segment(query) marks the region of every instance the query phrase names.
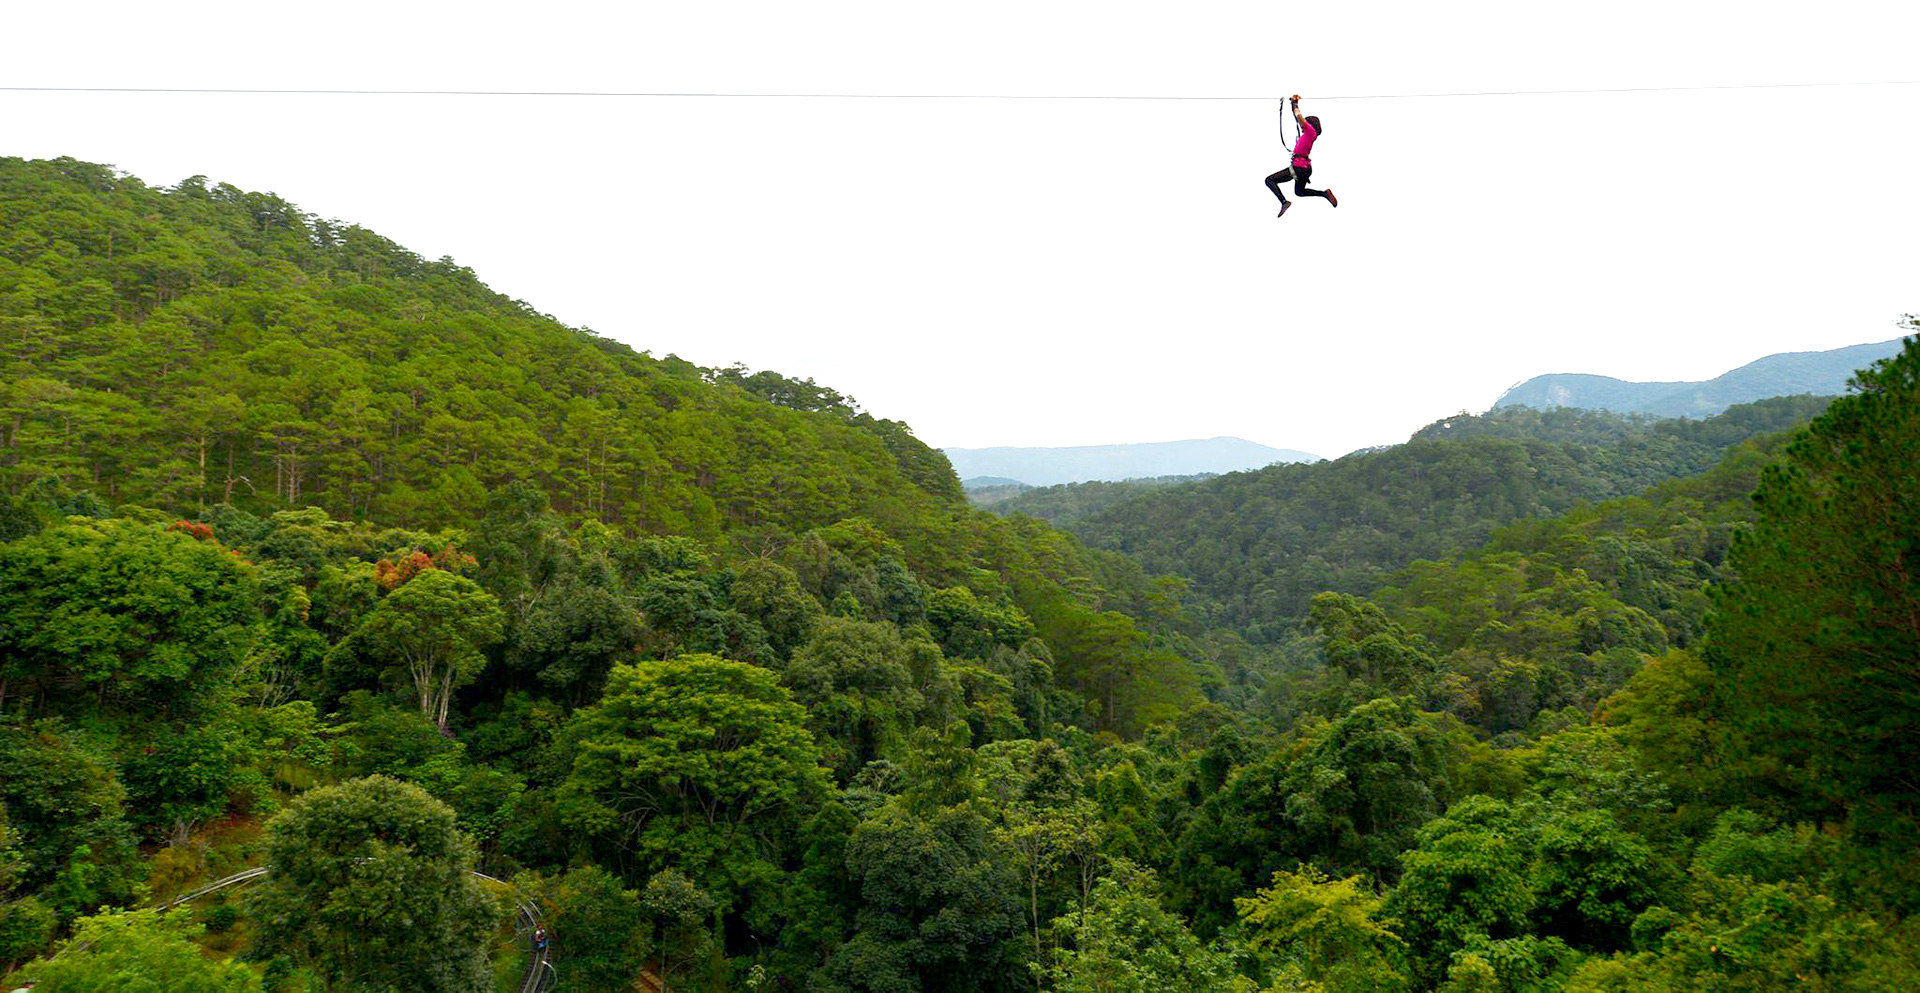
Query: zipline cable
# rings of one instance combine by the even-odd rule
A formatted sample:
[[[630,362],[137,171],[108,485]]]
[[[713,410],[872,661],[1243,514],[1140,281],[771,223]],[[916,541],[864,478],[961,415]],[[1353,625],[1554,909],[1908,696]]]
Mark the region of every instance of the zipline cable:
[[[271,88],[0,86],[0,92],[25,93],[357,96],[613,98],[649,98],[901,100],[1141,101],[1269,101],[1274,96],[1190,95],[854,93],[795,93],[656,91],[529,90]],[[1762,89],[1920,85],[1920,80],[1814,82],[1491,91],[1361,94],[1302,97],[1316,101],[1347,100],[1457,98],[1544,95],[1607,94]]]
[[[1920,80],[1881,80],[1877,81],[1857,81],[1661,86],[1497,91],[1472,91],[1437,93],[1335,95],[1311,98],[1318,101],[1341,100],[1451,98],[1548,95],[1606,94],[1767,89],[1920,85]]]

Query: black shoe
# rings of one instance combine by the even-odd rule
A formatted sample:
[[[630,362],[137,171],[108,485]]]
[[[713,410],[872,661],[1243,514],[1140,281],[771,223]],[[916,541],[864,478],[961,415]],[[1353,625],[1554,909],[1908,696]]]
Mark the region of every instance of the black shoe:
[[[1282,201],[1280,210],[1276,217],[1283,217],[1285,213],[1289,210],[1292,205],[1291,201]]]

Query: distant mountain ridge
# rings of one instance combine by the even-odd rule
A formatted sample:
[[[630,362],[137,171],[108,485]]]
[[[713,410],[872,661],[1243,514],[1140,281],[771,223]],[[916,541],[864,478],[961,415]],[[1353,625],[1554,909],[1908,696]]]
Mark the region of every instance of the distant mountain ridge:
[[[1659,417],[1711,417],[1734,405],[1773,397],[1805,394],[1827,396],[1842,394],[1852,373],[1899,352],[1904,338],[1827,350],[1771,354],[1704,382],[1636,382],[1589,374],[1549,374],[1531,378],[1509,389],[1494,403],[1494,407],[1526,406],[1541,409],[1568,407],[1648,414]]]
[[[1048,486],[1068,483],[1225,473],[1263,467],[1278,462],[1319,462],[1321,457],[1300,451],[1274,448],[1235,437],[1216,437],[1211,439],[1148,443],[1050,448],[1039,447],[949,448],[943,450],[961,479],[986,476],[1007,478],[1033,486]]]

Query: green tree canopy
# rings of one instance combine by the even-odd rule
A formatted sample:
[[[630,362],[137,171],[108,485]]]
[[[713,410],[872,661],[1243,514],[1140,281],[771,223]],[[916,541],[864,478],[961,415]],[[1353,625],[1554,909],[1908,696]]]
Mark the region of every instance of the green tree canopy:
[[[1381,918],[1382,900],[1360,875],[1334,880],[1309,866],[1297,872],[1275,872],[1270,886],[1261,889],[1252,896],[1236,900],[1248,944],[1296,965],[1303,979],[1325,984],[1329,990],[1388,990],[1404,988],[1407,981],[1404,968],[1405,945]]]
[[[782,680],[793,690],[795,700],[807,708],[810,722],[828,745],[835,766],[845,778],[898,744],[923,702],[909,666],[909,647],[894,625],[831,617],[822,620],[809,640],[794,651]]]
[[[1382,698],[1360,705],[1312,737],[1308,750],[1292,765],[1283,784],[1286,823],[1299,854],[1308,855],[1342,871],[1365,868],[1386,879],[1396,875],[1398,855],[1412,845],[1415,833],[1451,796],[1446,738],[1433,721],[1402,698]]]
[[[0,725],[0,805],[4,805],[17,856],[15,884],[29,892],[56,883],[60,892],[53,898],[69,913],[110,902],[129,905],[138,891],[136,842],[125,814],[125,792],[112,767],[84,743],[83,737],[50,720],[23,726]]]
[[[1581,810],[1554,816],[1541,826],[1535,844],[1536,861],[1532,881],[1540,933],[1557,936],[1577,948],[1611,952],[1628,947],[1632,922],[1653,902],[1654,852],[1643,840],[1621,829],[1606,810]]]
[[[584,989],[622,990],[640,973],[651,947],[638,891],[622,888],[618,880],[600,866],[586,865],[570,869],[559,878],[543,879],[529,875],[517,876],[515,884],[544,907],[543,920],[553,938],[553,957],[571,981]]]
[[[1528,863],[1532,856],[1531,839],[1521,819],[1507,804],[1487,797],[1469,797],[1418,831],[1418,847],[1403,856],[1404,871],[1387,904],[1387,912],[1405,921],[1403,934],[1412,949],[1436,971],[1452,954],[1477,938],[1504,939],[1524,935],[1536,901],[1528,880]]]
[[[445,729],[454,690],[473,680],[486,663],[482,649],[501,639],[503,616],[494,597],[471,580],[442,569],[427,569],[386,595],[363,622],[353,638],[367,651],[402,665],[417,694],[421,713]]]
[[[806,727],[806,716],[770,670],[706,655],[689,655],[670,660],[614,666],[602,702],[579,712],[566,732],[575,750],[572,767],[559,791],[562,818],[619,861],[636,860],[639,879],[673,866],[703,885],[728,891],[765,870],[763,847],[826,785],[818,749]]]
[[[1739,581],[1723,588],[1706,658],[1732,739],[1728,749],[1748,787],[1767,787],[1785,808],[1802,816],[1845,823],[1854,837],[1896,853],[1881,870],[1898,873],[1901,904],[1916,907],[1912,849],[1920,840],[1920,790],[1911,773],[1920,766],[1920,739],[1913,734],[1913,715],[1920,690],[1920,557],[1920,353],[1920,338],[1909,338],[1903,352],[1854,377],[1855,393],[1837,400],[1787,448],[1783,462],[1766,470],[1754,498],[1758,520],[1731,553]]]
[[[1050,988],[1058,993],[1154,993],[1171,990],[1217,993],[1251,990],[1253,985],[1240,978],[1229,956],[1202,943],[1176,915],[1170,913],[1158,903],[1151,873],[1124,863],[1114,875],[1101,880],[1095,887],[1089,912],[1061,916],[1052,924],[1063,946],[1057,960],[1042,971]]]
[[[471,840],[457,828],[453,810],[414,785],[376,776],[317,789],[301,795],[269,823],[262,847],[271,872],[246,895],[264,954],[285,954],[316,973],[354,988],[421,990],[433,993],[477,993],[491,988],[485,944],[497,921],[498,907],[479,881],[468,874],[477,857]]]
[[[854,935],[833,954],[825,970],[840,990],[871,993],[900,989],[935,991],[981,991],[1005,988],[1021,970],[1023,918],[1020,883],[1012,853],[993,832],[991,823],[976,803],[913,805],[897,797],[862,821],[847,847],[847,871],[859,888],[861,903]]]
[[[96,993],[110,990],[119,993],[261,993],[261,976],[243,963],[210,961],[189,938],[198,931],[185,911],[164,915],[152,910],[107,913],[78,920],[66,951],[56,958],[32,962],[21,970],[22,977],[32,981],[35,993]]]
[[[52,528],[0,548],[0,706],[10,698],[30,708],[42,697],[63,709],[85,708],[96,701],[143,716],[191,717],[219,701],[249,646],[250,627],[258,621],[249,569],[223,548],[181,532],[118,519],[85,521]]]

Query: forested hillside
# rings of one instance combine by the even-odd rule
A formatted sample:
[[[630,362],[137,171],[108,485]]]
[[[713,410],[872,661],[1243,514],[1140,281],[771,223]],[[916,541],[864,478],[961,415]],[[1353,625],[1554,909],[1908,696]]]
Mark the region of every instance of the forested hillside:
[[[1134,558],[1089,548],[1042,521],[969,509],[940,454],[811,380],[646,357],[493,295],[472,275],[267,197],[195,180],[163,190],[85,163],[0,160],[0,327],[7,352],[5,493],[0,495],[0,979],[46,993],[483,993],[490,990],[887,993],[1910,989],[1920,984],[1920,799],[1911,782],[1920,606],[1920,338],[1832,403],[1767,403],[1686,425],[1539,411],[1440,421],[1395,450],[1143,492],[1091,520],[1175,531]],[[1205,594],[1155,569],[1183,538],[1215,563]]]
[[[0,311],[7,361],[0,538],[13,541],[0,568],[0,704],[13,770],[0,790],[20,874],[6,878],[13,938],[0,962],[18,962],[88,909],[179,889],[151,878],[135,845],[172,843],[158,863],[191,880],[236,857],[203,840],[211,826],[262,814],[310,786],[373,772],[399,777],[450,801],[492,865],[564,865],[596,843],[556,794],[580,745],[555,735],[602,701],[606,686],[633,660],[695,658],[687,684],[790,707],[803,745],[779,780],[818,767],[830,795],[879,758],[900,759],[917,726],[978,743],[1060,728],[1129,733],[1200,700],[1209,665],[1168,624],[1178,600],[1126,559],[1083,549],[1059,531],[970,511],[943,456],[812,381],[651,358],[506,300],[450,261],[427,262],[361,228],[316,219],[277,199],[195,179],[161,190],[86,162],[0,160]],[[636,885],[669,868],[698,881],[736,923],[744,877],[718,888],[697,864],[661,852],[635,863],[622,833],[648,816],[627,809],[606,825],[606,862]],[[791,835],[755,835],[756,859],[798,857]],[[288,961],[319,970],[324,956],[287,945]]]
[[[1476,548],[1507,522],[1558,513],[1584,502],[1634,495],[1660,482],[1699,473],[1714,464],[1728,447],[1756,434],[1786,429],[1816,414],[1828,401],[1818,398],[1779,398],[1735,408],[1713,419],[1661,421],[1586,411],[1513,408],[1447,418],[1421,429],[1408,443],[1313,464],[1281,465],[1165,489],[1099,483],[1030,493],[993,506],[997,513],[1030,513],[1068,528],[1092,546],[1125,552],[1151,570],[1190,578],[1196,591],[1217,605],[1217,620],[1263,642],[1283,637],[1322,590],[1364,594],[1390,573],[1418,559],[1442,558]]]
[[[899,424],[862,415],[831,390],[736,370],[712,373],[673,358],[657,359],[553,320],[491,291],[451,260],[425,261],[367,230],[306,216],[283,200],[194,179],[161,191],[86,162],[0,160],[0,322],[5,331],[4,451],[0,487],[15,495],[48,480],[87,487],[108,501],[194,509],[220,504],[261,511],[316,506],[338,517],[432,526],[472,523],[489,488],[513,479],[537,483],[559,509],[617,525],[710,538],[763,524],[802,529],[854,515],[905,521],[961,498],[948,463]]]
[[[995,494],[993,499],[984,499],[975,491],[968,492],[969,500],[978,506],[989,507],[997,514],[1030,516],[1066,528],[1079,521],[1099,514],[1143,492],[1216,478],[1209,475],[1175,476],[1107,482],[1073,483],[1047,487],[1023,487],[1017,492]]]

